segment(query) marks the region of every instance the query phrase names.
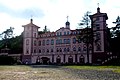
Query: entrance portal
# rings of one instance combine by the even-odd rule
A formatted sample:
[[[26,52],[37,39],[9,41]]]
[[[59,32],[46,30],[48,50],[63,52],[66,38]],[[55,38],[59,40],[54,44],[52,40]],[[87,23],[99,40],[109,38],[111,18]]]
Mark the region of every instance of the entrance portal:
[[[43,57],[41,58],[42,60],[42,64],[49,64],[50,63],[50,59],[47,57]]]

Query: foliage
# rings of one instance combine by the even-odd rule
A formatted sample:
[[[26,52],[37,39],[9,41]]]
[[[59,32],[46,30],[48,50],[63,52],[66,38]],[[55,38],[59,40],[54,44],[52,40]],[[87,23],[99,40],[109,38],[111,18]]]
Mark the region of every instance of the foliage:
[[[78,22],[79,27],[80,26],[90,27],[91,23],[90,25],[91,21],[89,17],[89,14],[92,12],[87,11],[82,18],[82,19],[79,24]]]
[[[13,32],[14,28],[13,27],[9,27],[11,28],[7,29],[0,34],[0,36],[2,39],[6,39],[14,37],[13,36]]]

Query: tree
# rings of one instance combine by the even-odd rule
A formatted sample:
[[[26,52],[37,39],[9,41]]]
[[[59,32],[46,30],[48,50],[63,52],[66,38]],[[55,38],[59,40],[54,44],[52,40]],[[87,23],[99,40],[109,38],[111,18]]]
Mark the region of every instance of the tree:
[[[77,38],[81,38],[83,40],[87,47],[87,62],[89,65],[89,44],[91,44],[91,39],[92,41],[91,37],[92,39],[92,33],[91,35],[92,31],[90,27],[91,23],[90,25],[91,21],[89,17],[90,12],[88,11],[87,11],[82,18],[83,18],[80,23],[77,24],[80,26],[85,26],[85,27],[82,32],[82,36],[81,36]]]
[[[13,32],[14,28],[13,27],[9,27],[11,28],[7,29],[0,34],[0,36],[2,39],[6,39],[14,37],[13,36]]]
[[[9,44],[8,39],[9,39],[13,37],[13,32],[14,28],[13,27],[9,27],[11,28],[7,29],[0,34],[1,39],[2,37],[3,42],[3,46],[8,46],[8,42]]]

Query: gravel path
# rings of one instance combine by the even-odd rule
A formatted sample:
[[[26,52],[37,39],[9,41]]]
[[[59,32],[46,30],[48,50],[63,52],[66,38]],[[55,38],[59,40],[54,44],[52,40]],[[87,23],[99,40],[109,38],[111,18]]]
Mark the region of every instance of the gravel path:
[[[38,66],[34,65],[36,66],[30,66],[30,69],[26,70],[18,70],[14,71],[10,70],[4,71],[5,70],[1,71],[0,72],[0,80],[120,80],[120,74],[112,72],[111,70],[103,70],[105,71],[101,70],[81,70],[73,69],[65,68],[57,66]]]

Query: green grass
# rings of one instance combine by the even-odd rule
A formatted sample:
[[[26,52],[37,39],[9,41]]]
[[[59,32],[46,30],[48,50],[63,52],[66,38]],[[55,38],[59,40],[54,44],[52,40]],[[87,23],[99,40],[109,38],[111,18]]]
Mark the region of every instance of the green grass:
[[[65,66],[63,67],[75,69],[88,70],[112,70],[113,72],[120,73],[120,66]]]

